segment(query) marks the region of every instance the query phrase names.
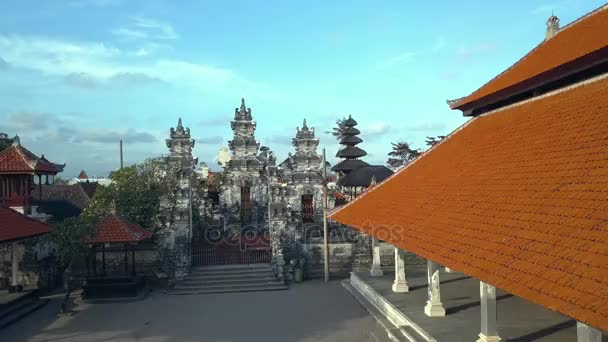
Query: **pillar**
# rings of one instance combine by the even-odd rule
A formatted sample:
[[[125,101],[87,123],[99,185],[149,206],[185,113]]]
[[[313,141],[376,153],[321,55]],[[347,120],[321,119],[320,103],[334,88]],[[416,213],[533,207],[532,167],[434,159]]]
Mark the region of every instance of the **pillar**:
[[[602,342],[602,334],[600,330],[580,322],[577,322],[577,342]]]
[[[409,288],[407,284],[406,278],[405,267],[405,251],[395,247],[395,279],[392,288],[393,292],[402,293],[409,292]]]
[[[445,309],[441,303],[440,292],[439,265],[431,260],[427,260],[427,265],[428,297],[427,303],[424,309],[425,314],[430,317],[441,317],[445,316]]]
[[[13,242],[12,245],[12,286],[16,287],[18,284],[19,262],[18,257],[18,246],[17,242]]]
[[[383,276],[383,271],[381,266],[380,251],[380,246],[378,245],[378,241],[376,238],[372,238],[372,243],[373,255],[372,266],[370,271],[370,275],[373,277],[379,277]]]
[[[481,331],[477,342],[495,342],[502,341],[498,334],[497,325],[496,293],[496,287],[480,281],[480,291],[481,325]]]

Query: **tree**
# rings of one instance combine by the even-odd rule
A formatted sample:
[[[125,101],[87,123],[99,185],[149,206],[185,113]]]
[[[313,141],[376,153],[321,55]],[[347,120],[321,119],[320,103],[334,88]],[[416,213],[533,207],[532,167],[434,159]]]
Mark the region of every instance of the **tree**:
[[[61,306],[61,312],[65,313],[71,311],[70,295],[74,286],[71,285],[73,265],[81,263],[89,253],[90,249],[86,243],[86,239],[92,235],[94,222],[85,220],[78,218],[68,218],[54,226],[51,232],[41,237],[42,241],[51,244],[57,252],[58,265],[63,274],[65,294]]]
[[[438,135],[440,136],[432,137],[428,137],[427,135],[425,142],[427,146],[431,147],[438,143],[443,139],[446,137],[442,135]]]
[[[389,152],[388,155],[390,156],[386,163],[392,168],[397,168],[407,164],[418,157],[421,153],[420,150],[411,148],[409,143],[405,142],[399,142],[397,143],[391,143],[393,147],[393,151]]]
[[[92,220],[106,216],[114,205],[117,212],[132,222],[136,223],[147,229],[154,230],[170,221],[170,213],[166,213],[161,210],[161,202],[168,204],[174,203],[176,196],[175,190],[177,186],[177,170],[173,170],[165,158],[150,158],[141,163],[119,169],[111,173],[109,178],[113,181],[110,185],[98,188],[91,204],[83,213],[83,217],[88,220]]]
[[[338,141],[341,140],[344,131],[347,127],[343,124],[347,119],[344,117],[341,119],[336,120],[336,126],[332,128],[332,131],[327,131],[324,133],[328,133],[335,137]]]

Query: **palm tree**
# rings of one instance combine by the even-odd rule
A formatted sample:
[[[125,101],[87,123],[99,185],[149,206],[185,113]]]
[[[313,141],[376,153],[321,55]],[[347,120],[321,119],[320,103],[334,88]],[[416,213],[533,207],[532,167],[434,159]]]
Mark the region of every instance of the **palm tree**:
[[[438,135],[440,136],[432,137],[428,137],[427,135],[425,142],[427,145],[427,146],[431,147],[438,143],[443,139],[446,137],[442,135]]]
[[[394,169],[402,166],[407,164],[418,157],[421,153],[420,150],[411,148],[409,143],[405,142],[400,142],[396,143],[391,143],[393,147],[393,151],[389,152],[388,155],[390,156],[387,163],[390,167]]]
[[[343,133],[343,132],[346,128],[347,127],[343,124],[346,120],[346,118],[344,117],[341,119],[336,120],[336,126],[331,129],[333,130],[324,132],[330,134],[339,141],[341,140]]]

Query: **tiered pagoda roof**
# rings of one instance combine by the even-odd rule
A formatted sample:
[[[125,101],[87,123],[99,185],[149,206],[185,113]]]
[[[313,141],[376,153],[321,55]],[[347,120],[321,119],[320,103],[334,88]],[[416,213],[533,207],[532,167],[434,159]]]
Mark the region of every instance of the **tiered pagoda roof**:
[[[136,224],[130,222],[115,213],[110,213],[96,227],[94,236],[87,240],[87,243],[91,244],[112,243],[136,243],[151,238],[153,234]]]
[[[62,165],[53,163],[47,160],[44,156],[38,157],[20,144],[18,138],[16,138],[12,145],[0,152],[0,174],[42,174],[55,175],[63,171],[65,164]]]
[[[361,132],[355,127],[357,123],[349,114],[349,118],[342,123],[345,127],[342,133],[340,144],[345,146],[336,153],[336,157],[345,159],[332,167],[331,170],[347,173],[359,167],[369,165],[366,162],[356,159],[367,155],[366,151],[355,146],[363,141],[357,136]]]
[[[374,181],[379,183],[393,174],[393,171],[382,165],[368,165],[357,168],[350,172],[344,177],[339,180],[337,184],[341,186],[354,186],[367,187],[371,185]]]
[[[28,217],[15,210],[4,206],[0,206],[0,242],[5,243],[30,238],[44,234],[45,234],[51,231],[51,226],[34,219]]]
[[[389,243],[572,318],[579,322],[608,331],[608,201],[608,95],[608,73],[605,68],[598,75],[529,99],[476,116],[389,178],[344,206],[331,212],[331,218],[377,237],[377,227],[392,227],[382,238]],[[517,64],[452,107],[466,110],[464,105],[517,83],[533,79],[540,72],[551,72],[557,78],[570,76],[562,66],[608,48],[608,6],[604,6],[563,29],[536,48]]]

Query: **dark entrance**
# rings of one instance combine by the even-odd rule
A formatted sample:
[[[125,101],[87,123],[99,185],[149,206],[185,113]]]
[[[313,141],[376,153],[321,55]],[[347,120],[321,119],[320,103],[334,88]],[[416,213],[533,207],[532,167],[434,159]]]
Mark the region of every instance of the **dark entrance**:
[[[219,230],[212,232],[207,232],[206,237],[203,241],[195,242],[192,247],[192,266],[220,265],[241,264],[270,263],[271,259],[271,254],[270,239],[268,231],[257,231],[254,229],[248,229],[236,236],[229,236]]]
[[[304,223],[310,223],[314,222],[314,214],[313,199],[313,195],[311,194],[305,194],[301,196],[302,204],[302,219]]]
[[[252,213],[252,208],[250,188],[251,187],[245,186],[241,188],[241,224],[246,225],[251,223]]]

